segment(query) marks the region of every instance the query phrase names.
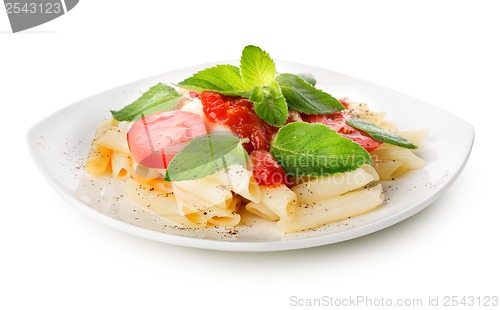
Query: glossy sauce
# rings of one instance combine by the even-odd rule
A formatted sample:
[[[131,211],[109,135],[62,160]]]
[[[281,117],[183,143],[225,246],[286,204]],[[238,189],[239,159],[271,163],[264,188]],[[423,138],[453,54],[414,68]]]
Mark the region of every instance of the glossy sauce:
[[[256,150],[264,150],[269,151],[271,138],[276,129],[266,123],[256,115],[253,108],[253,104],[246,99],[235,97],[224,96],[217,93],[205,91],[199,96],[203,105],[203,110],[208,120],[218,124],[226,125],[233,132],[241,138],[248,138],[250,142],[242,144],[249,154]]]
[[[210,121],[227,127],[240,138],[248,138],[250,142],[242,144],[251,157],[253,168],[253,174],[259,185],[274,186],[288,183],[286,174],[283,169],[269,152],[271,139],[277,128],[270,126],[257,116],[253,108],[253,104],[246,99],[221,95],[217,93],[205,91],[199,97],[202,103],[205,116]]]

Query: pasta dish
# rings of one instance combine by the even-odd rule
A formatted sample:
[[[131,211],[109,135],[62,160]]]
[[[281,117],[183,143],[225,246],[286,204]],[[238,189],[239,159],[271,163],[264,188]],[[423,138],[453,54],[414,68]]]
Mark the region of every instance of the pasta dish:
[[[393,180],[409,171],[423,167],[425,162],[414,152],[426,137],[425,130],[399,131],[395,125],[384,118],[385,113],[371,110],[367,104],[346,98],[337,98],[317,87],[315,78],[307,74],[278,73],[269,54],[254,45],[243,48],[239,66],[219,65],[202,70],[180,82],[173,84],[161,83],[154,85],[133,102],[116,111],[111,111],[111,117],[99,125],[91,145],[85,168],[91,176],[109,176],[123,181],[127,198],[178,225],[196,228],[215,226],[237,227],[246,212],[275,223],[282,234],[312,229],[367,212],[381,206],[384,201],[384,190],[380,180]]]

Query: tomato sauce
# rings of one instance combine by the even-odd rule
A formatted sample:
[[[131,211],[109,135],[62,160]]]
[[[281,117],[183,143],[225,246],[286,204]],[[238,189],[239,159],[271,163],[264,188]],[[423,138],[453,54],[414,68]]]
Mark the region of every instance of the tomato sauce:
[[[333,130],[357,143],[364,148],[369,152],[370,152],[379,147],[382,143],[370,137],[366,133],[351,126],[346,123],[348,118],[352,117],[351,113],[347,110],[342,110],[342,111],[327,115],[311,115],[302,117],[308,122],[311,123],[322,123],[328,126]]]
[[[252,103],[246,99],[236,97],[224,96],[217,93],[205,91],[199,95],[203,106],[204,113],[209,120],[216,123],[228,126],[231,130],[241,138],[248,138],[250,142],[242,144],[249,154],[256,150],[264,150],[269,151],[271,138],[276,129],[263,121],[254,111]]]
[[[283,168],[277,163],[272,154],[267,151],[263,150],[258,150],[251,153],[251,158],[253,166],[253,175],[259,185],[274,186],[282,184],[289,185],[291,184]]]
[[[214,92],[204,91],[199,97],[202,103],[205,116],[212,122],[228,126],[233,132],[241,138],[248,138],[249,142],[242,145],[250,155],[253,166],[253,174],[259,185],[274,186],[288,183],[286,173],[269,152],[272,135],[277,131],[277,128],[271,126],[263,121],[255,112],[252,103],[246,99],[235,97],[225,96]]]

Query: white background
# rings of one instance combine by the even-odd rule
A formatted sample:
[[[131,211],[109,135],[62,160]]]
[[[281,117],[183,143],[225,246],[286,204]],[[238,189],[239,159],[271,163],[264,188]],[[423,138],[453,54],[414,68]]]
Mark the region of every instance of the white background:
[[[498,115],[500,76],[499,19],[495,1],[222,1],[154,1],[82,0],[72,11],[60,18],[22,33],[12,35],[6,13],[0,12],[0,76],[2,195],[0,218],[0,309],[182,309],[209,305],[223,309],[290,309],[289,298],[293,295],[303,298],[366,296],[374,298],[427,298],[431,296],[470,295],[477,296],[500,295],[498,238],[500,234],[498,192]],[[456,114],[471,123],[476,131],[476,141],[470,159],[461,176],[442,198],[414,217],[387,229],[355,240],[318,248],[274,253],[233,253],[185,248],[149,241],[120,232],[96,222],[64,202],[44,180],[29,155],[25,136],[28,129],[40,119],[78,100],[119,85],[171,70],[202,63],[237,58],[246,44],[260,45],[275,58],[324,67],[383,85],[422,99]]]

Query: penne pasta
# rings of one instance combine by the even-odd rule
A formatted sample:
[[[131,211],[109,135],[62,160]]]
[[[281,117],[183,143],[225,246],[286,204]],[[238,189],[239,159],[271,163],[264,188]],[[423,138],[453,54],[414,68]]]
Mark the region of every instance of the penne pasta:
[[[296,193],[297,197],[299,203],[309,203],[320,200],[323,200],[329,197],[334,197],[355,189],[359,188],[373,181],[377,181],[379,177],[377,173],[373,167],[369,165],[363,165],[363,166],[353,171],[335,174],[329,176],[313,178],[291,188],[292,191]]]
[[[280,218],[277,214],[272,211],[269,207],[262,204],[253,202],[248,202],[245,207],[247,211],[264,219],[271,221],[278,221]]]
[[[238,212],[238,211],[240,208],[242,203],[241,199],[239,195],[234,195],[227,207],[227,208],[229,211]]]
[[[399,131],[398,134],[412,143],[418,146],[422,145],[423,142],[428,135],[428,130],[418,129],[414,129],[416,130],[411,130]]]
[[[190,217],[186,217],[179,214],[177,204],[173,192],[165,192],[157,189],[147,184],[138,183],[134,178],[128,178],[126,182],[125,191],[128,198],[147,209],[148,209],[155,213],[176,223],[182,224],[191,227],[203,227],[207,224],[205,223],[194,215]]]
[[[404,162],[393,160],[374,160],[374,166],[381,180],[390,180],[405,173],[408,170],[407,166],[402,163]]]
[[[221,184],[229,186],[232,191],[246,199],[253,202],[259,202],[261,199],[261,189],[253,177],[252,172],[248,170],[244,167],[240,165],[231,165],[225,169],[218,172],[208,177],[208,178],[217,182]]]
[[[89,174],[96,176],[105,175],[111,173],[111,166],[110,164],[111,160],[112,150],[105,148],[92,144],[92,146],[85,164],[85,168]]]
[[[292,219],[296,211],[297,203],[297,194],[284,185],[280,185],[272,187],[265,186],[261,186],[262,198],[260,204],[266,207],[279,217],[279,219],[283,219],[289,221]]]
[[[202,214],[206,210],[210,208],[211,206],[207,201],[200,198],[191,194],[191,193],[175,187],[175,184],[172,184],[174,196],[178,207],[178,213],[185,216],[190,215],[194,216],[195,213],[200,216],[206,224],[206,222]]]
[[[260,202],[251,202],[246,205],[246,210],[253,214],[268,220],[275,221],[282,219],[289,221],[293,218],[297,205],[297,195],[285,185],[273,186],[275,187],[265,186],[260,186],[262,194],[262,198]]]
[[[173,188],[171,182],[168,182],[162,179],[152,179],[154,180],[149,180],[149,182],[147,182],[153,186],[153,187],[157,188],[162,191],[167,192],[173,192]]]
[[[114,122],[115,123],[113,119],[108,119],[99,125],[96,130],[87,159],[85,164],[85,168],[89,174],[96,176],[105,175],[111,173],[111,157],[113,150],[109,148],[98,145],[95,141],[98,139],[113,126]]]
[[[132,173],[132,159],[129,154],[123,153],[117,151],[112,153],[111,158],[111,168],[112,174],[114,178],[123,180],[128,178]]]
[[[157,169],[153,168],[149,168],[135,162],[134,161],[132,166],[133,168],[134,174],[143,178],[150,179],[155,179],[159,178],[163,179],[164,173],[162,173]]]
[[[382,128],[393,132],[397,130],[397,126],[393,123],[389,121],[385,120],[382,120],[378,125]]]
[[[311,228],[317,227],[343,219],[361,214],[371,210],[382,204],[383,200],[383,192],[381,184],[371,188],[354,191],[335,197],[313,203],[302,203],[298,206],[296,214],[292,221],[280,220],[276,223],[282,233],[291,233],[300,231]]]
[[[127,137],[127,132],[124,130],[117,127],[112,126],[99,137],[95,139],[95,144],[102,147],[128,154],[131,154],[128,146]]]
[[[237,213],[228,209],[222,209],[214,207],[216,208],[211,208],[205,211],[204,214],[206,218],[208,223],[218,226],[224,226],[233,227],[237,225],[241,220],[241,216]]]
[[[195,180],[173,182],[171,183],[175,194],[179,193],[183,198],[182,204],[191,205],[194,209],[201,210],[206,209],[206,206],[213,206],[226,209],[232,198],[232,194],[228,187],[220,184],[209,179],[204,178]]]
[[[423,167],[426,162],[411,151],[411,150],[391,145],[383,144],[378,148],[371,152],[375,168],[381,177],[382,180],[389,180],[402,175],[409,170],[419,169]]]

